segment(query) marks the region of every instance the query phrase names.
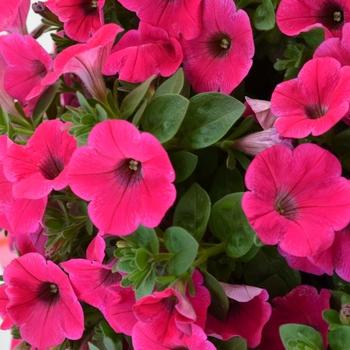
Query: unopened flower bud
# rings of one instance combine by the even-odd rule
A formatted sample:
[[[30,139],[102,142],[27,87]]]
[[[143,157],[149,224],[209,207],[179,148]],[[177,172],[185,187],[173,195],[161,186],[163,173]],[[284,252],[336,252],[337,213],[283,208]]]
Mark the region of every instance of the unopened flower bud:
[[[343,304],[340,311],[340,320],[342,324],[346,325],[350,325],[350,303],[346,303],[348,304]]]
[[[266,149],[272,146],[280,144],[287,146],[288,148],[293,149],[292,141],[289,139],[283,138],[277,131],[274,127],[268,129],[248,135],[239,139],[234,141],[233,148],[235,148],[246,154],[254,156],[258,155],[260,153]]]

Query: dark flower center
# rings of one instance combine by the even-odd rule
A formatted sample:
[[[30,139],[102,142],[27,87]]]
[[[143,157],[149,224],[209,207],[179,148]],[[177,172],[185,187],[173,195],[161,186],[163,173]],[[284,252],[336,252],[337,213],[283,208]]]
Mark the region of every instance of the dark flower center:
[[[338,30],[342,28],[345,22],[344,17],[344,12],[342,6],[338,3],[337,2],[332,0],[327,0],[324,4],[319,13],[318,19],[320,23],[321,23],[327,28],[332,31],[333,30]]]
[[[208,41],[210,53],[216,57],[217,57],[221,58],[226,56],[230,50],[232,41],[230,37],[226,34],[222,33],[217,33]]]
[[[105,269],[101,269],[100,272],[100,279],[104,286],[109,287],[121,281],[121,276],[120,274],[116,272],[114,274],[111,270]]]
[[[312,104],[305,106],[304,111],[306,115],[309,119],[318,119],[324,116],[328,111],[328,107],[322,105],[317,103],[312,103]]]
[[[277,194],[274,205],[275,210],[281,215],[288,219],[293,220],[297,217],[298,213],[298,208],[295,200],[293,196],[292,197],[289,193],[283,192],[281,192]]]
[[[177,297],[174,295],[172,295],[168,297],[161,300],[161,302],[165,310],[169,313],[173,313],[175,307],[178,301]]]
[[[184,346],[177,346],[173,348],[170,349],[173,350],[189,350],[189,348]]]
[[[136,160],[129,158],[130,159],[125,159],[121,161],[120,162],[117,166],[115,170],[116,174],[118,178],[121,182],[124,187],[128,187],[133,186],[137,184],[141,181],[143,177],[142,168],[142,163]]]
[[[50,156],[43,160],[43,162],[39,165],[39,169],[41,173],[45,178],[45,179],[52,180],[56,178],[63,170],[64,168],[64,164],[62,160],[59,157],[55,156]]]
[[[98,10],[97,6],[98,2],[98,0],[82,0],[80,4],[81,11],[87,16],[92,16],[97,14]]]
[[[48,304],[56,303],[60,298],[59,290],[58,286],[54,283],[50,282],[42,282],[39,286],[39,287],[37,291],[37,298],[44,302]]]

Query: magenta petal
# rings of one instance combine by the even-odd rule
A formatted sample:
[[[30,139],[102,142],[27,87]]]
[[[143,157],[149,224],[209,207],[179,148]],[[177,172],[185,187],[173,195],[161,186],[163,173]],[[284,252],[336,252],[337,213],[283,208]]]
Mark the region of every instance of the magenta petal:
[[[7,295],[5,291],[7,287],[6,285],[0,285],[0,315],[3,320],[0,328],[1,330],[5,330],[9,329],[13,326],[13,322],[11,318],[9,316],[7,312],[7,306],[9,302],[8,296]]]
[[[105,251],[106,245],[105,241],[99,232],[95,237],[90,243],[86,251],[86,256],[87,260],[94,261],[94,260],[102,264],[103,260],[105,256]]]
[[[26,34],[27,32],[26,25],[26,21],[29,10],[30,4],[30,0],[13,0],[9,1],[6,1],[2,6],[0,14],[0,32],[7,31],[14,32],[18,32],[22,34]]]
[[[160,27],[164,29],[172,36],[179,38],[180,34],[187,40],[193,39],[199,36],[202,28],[202,10],[201,6],[202,0],[182,0],[173,2],[169,2],[161,0],[120,0],[119,2],[126,8],[132,11],[136,12],[137,16],[143,21],[149,23],[154,26]]]
[[[280,339],[279,332],[279,327],[284,324],[295,323],[313,327],[322,334],[322,337],[326,348],[327,345],[326,338],[328,330],[328,325],[322,317],[322,312],[325,310],[330,308],[329,302],[331,295],[329,291],[325,289],[322,289],[319,294],[315,288],[307,285],[300,285],[283,297],[277,297],[272,300],[275,306],[272,310],[272,314],[269,320],[266,324],[263,330],[262,340],[259,346],[262,350],[283,350],[285,349]]]
[[[183,56],[181,47],[178,41],[174,38],[169,36],[165,30],[159,27],[154,27],[150,24],[141,22],[138,31],[134,30],[128,31],[121,39],[114,48],[111,55],[107,59],[101,72],[106,75],[113,75],[118,72],[119,74],[119,79],[131,82],[142,82],[150,78],[153,74],[157,75],[159,74],[165,77],[172,75],[179,67],[182,61]]]

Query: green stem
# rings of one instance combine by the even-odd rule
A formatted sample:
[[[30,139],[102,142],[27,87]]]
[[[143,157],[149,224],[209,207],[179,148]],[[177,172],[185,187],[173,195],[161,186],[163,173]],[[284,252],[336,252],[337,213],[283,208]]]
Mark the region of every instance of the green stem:
[[[198,259],[191,265],[194,267],[198,266],[205,261],[210,257],[218,254],[224,251],[225,245],[225,243],[221,243],[217,245],[216,245],[213,247],[206,249],[202,250],[199,254],[199,255]]]
[[[32,136],[34,132],[32,131],[34,130],[30,130],[18,128],[13,128],[13,130],[16,134],[23,135],[27,135]]]

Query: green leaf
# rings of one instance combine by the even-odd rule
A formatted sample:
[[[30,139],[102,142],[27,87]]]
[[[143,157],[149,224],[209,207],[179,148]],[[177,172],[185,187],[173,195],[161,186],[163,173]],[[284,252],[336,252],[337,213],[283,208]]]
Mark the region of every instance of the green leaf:
[[[203,236],[205,232],[209,218],[211,205],[209,196],[206,192],[202,187],[195,183],[190,188],[182,197],[178,203],[175,210],[173,222],[174,226],[179,226],[183,228],[193,235],[195,239],[199,242]]]
[[[170,273],[175,276],[179,276],[190,268],[196,257],[198,249],[198,243],[187,231],[180,227],[170,227],[165,231],[164,242],[165,240],[165,245],[168,251],[175,254],[169,261],[169,265],[168,265]]]
[[[76,95],[77,95],[78,100],[81,106],[87,112],[91,114],[94,114],[94,110],[93,109],[90,105],[89,103],[83,95],[83,94],[78,91],[77,91]]]
[[[93,343],[88,342],[89,350],[101,350],[99,348],[92,344]]]
[[[142,282],[138,288],[136,289],[135,296],[137,300],[143,297],[152,293],[154,289],[156,277],[155,278],[155,273],[153,267],[149,270],[149,271],[146,276],[142,281]]]
[[[161,95],[172,93],[175,94],[179,94],[181,91],[183,87],[184,83],[184,76],[183,69],[179,68],[176,73],[160,85],[153,96],[153,98],[155,98]]]
[[[163,143],[175,136],[185,116],[189,103],[189,102],[184,96],[173,94],[166,94],[155,98],[148,104],[141,118],[141,123],[144,130],[156,136],[161,143]]]
[[[149,256],[147,252],[144,248],[139,248],[135,256],[135,262],[138,269],[142,271],[145,270],[148,265],[148,262]]]
[[[261,5],[258,6],[255,11],[253,18],[253,22],[256,29],[261,30],[265,30],[265,31],[269,30],[273,28],[275,24],[275,11],[273,5],[270,0],[263,0]]]
[[[246,284],[260,287],[265,286],[269,286],[272,288],[267,288],[268,291],[271,299],[272,297],[284,295],[301,283],[301,279],[299,271],[290,268],[285,259],[278,253],[277,248],[270,246],[263,246],[260,250],[250,261],[244,263],[243,268],[243,276]]]
[[[338,311],[332,309],[328,309],[323,311],[322,316],[325,321],[330,324],[341,324],[340,318],[339,316],[339,312],[336,312]]]
[[[330,331],[327,336],[327,338],[328,342],[331,347],[332,350],[350,350],[350,327],[348,326],[342,326]]]
[[[158,238],[154,229],[150,228],[147,228],[141,225],[139,227],[134,233],[135,238],[138,245],[140,247],[144,248],[147,252],[151,253],[156,254],[159,252],[159,245]]]
[[[151,76],[150,78],[137,87],[130,93],[125,97],[121,105],[120,110],[120,116],[122,119],[126,119],[133,114],[133,113],[137,108],[140,103],[145,96],[150,85],[154,78],[154,76]]]
[[[43,114],[45,113],[52,102],[60,85],[59,81],[54,84],[48,87],[43,93],[40,97],[35,106],[32,117],[33,119],[33,123],[35,127],[39,125],[41,121]]]
[[[228,95],[214,92],[197,94],[190,99],[190,103],[185,117],[182,123],[179,133],[181,139],[181,143],[189,148],[196,149],[204,148],[213,144],[225,135],[232,126],[240,117],[245,110],[245,106],[239,101]]]
[[[230,257],[237,258],[246,254],[254,243],[255,232],[251,227],[242,209],[241,204],[243,193],[235,193],[226,196],[213,205],[211,214],[210,216],[209,225],[214,235],[225,243],[225,250]]]
[[[324,348],[321,334],[311,327],[305,325],[295,324],[286,324],[279,327],[280,334],[283,344],[287,350],[324,350]]]
[[[211,298],[211,303],[208,309],[208,312],[220,321],[224,321],[228,311],[229,307],[229,301],[224,290],[218,280],[213,276],[204,270],[202,271],[204,279],[204,285],[208,288]]]
[[[197,156],[192,153],[184,151],[180,151],[173,153],[169,154],[170,159],[175,171],[176,175],[175,183],[179,183],[183,181],[189,177],[193,172],[197,164],[198,158]]]
[[[236,169],[228,169],[224,163],[219,169],[218,169],[209,192],[210,197],[213,203],[217,201],[227,195],[236,192],[244,192],[244,184],[242,174]]]
[[[300,33],[300,34],[311,47],[311,48],[315,50],[325,39],[325,33],[324,28],[316,28],[309,30],[310,31]]]

